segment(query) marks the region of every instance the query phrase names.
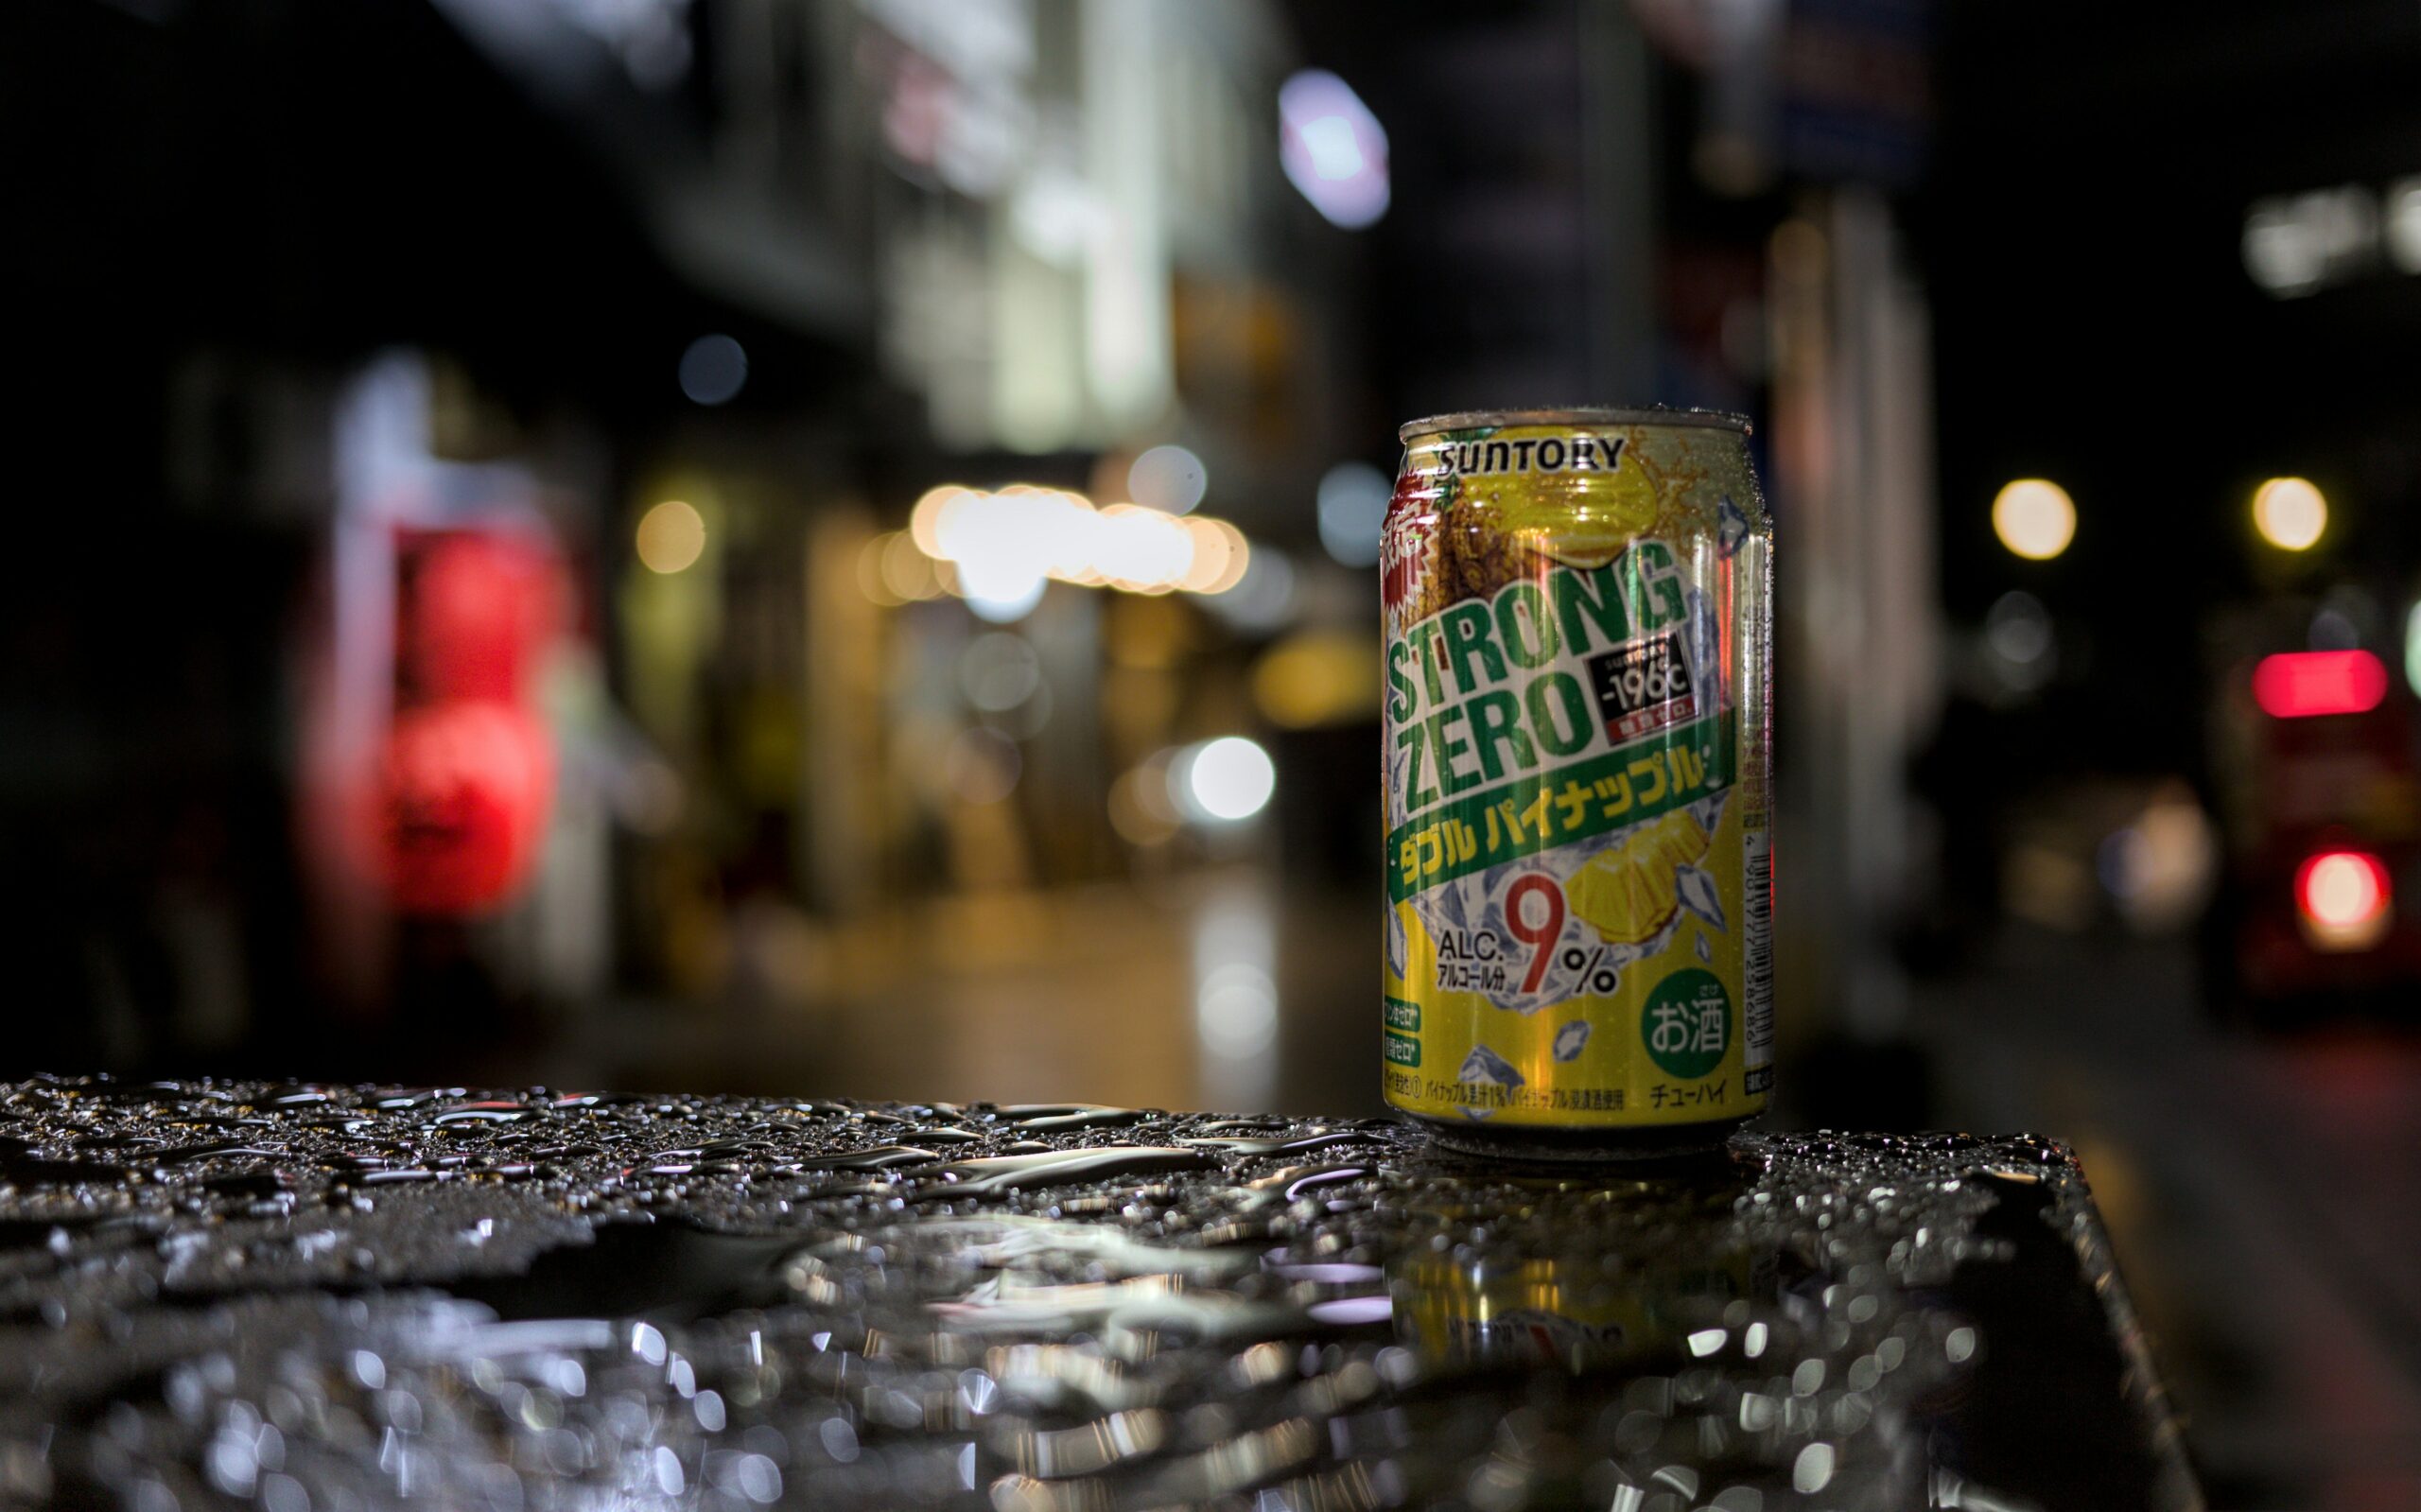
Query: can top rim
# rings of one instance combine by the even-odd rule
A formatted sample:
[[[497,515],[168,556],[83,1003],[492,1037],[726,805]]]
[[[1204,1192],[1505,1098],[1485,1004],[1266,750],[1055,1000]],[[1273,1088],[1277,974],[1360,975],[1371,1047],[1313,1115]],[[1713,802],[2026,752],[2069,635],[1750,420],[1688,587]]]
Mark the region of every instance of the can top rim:
[[[1406,423],[1399,428],[1399,440],[1407,443],[1419,437],[1448,430],[1516,424],[1654,425],[1732,429],[1746,436],[1753,430],[1749,417],[1733,412],[1700,408],[1653,406],[1646,407],[1561,407],[1462,410],[1433,415]]]

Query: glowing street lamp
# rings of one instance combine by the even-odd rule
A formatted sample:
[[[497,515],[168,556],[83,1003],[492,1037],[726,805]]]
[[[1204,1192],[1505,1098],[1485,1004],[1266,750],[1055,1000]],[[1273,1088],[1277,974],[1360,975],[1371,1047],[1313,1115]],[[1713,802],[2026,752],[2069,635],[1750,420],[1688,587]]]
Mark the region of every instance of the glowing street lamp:
[[[671,575],[685,570],[695,563],[704,551],[706,536],[705,521],[695,507],[683,500],[666,500],[655,505],[643,515],[636,532],[636,550],[643,565],[657,574]]]
[[[2066,549],[2074,535],[2077,514],[2070,495],[2057,484],[2043,478],[2020,478],[2006,484],[1995,497],[1991,511],[1994,532],[2003,546],[2019,557],[2037,561],[2054,559]]]
[[[2268,479],[2255,493],[2252,509],[2256,528],[2265,542],[2283,550],[2298,552],[2313,547],[2325,530],[2328,513],[2325,495],[2308,479],[2290,477]]]

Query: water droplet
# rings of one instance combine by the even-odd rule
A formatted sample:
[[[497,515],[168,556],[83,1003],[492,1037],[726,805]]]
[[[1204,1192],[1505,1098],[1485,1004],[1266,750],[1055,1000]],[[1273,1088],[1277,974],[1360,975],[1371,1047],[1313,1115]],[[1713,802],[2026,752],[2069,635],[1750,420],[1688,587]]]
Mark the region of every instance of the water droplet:
[[[1143,1121],[1147,1115],[1138,1110],[1093,1104],[1021,1104],[999,1108],[1000,1114],[1019,1128],[1030,1131],[1058,1132],[1094,1128],[1125,1126]]]
[[[945,1168],[945,1173],[958,1179],[960,1192],[979,1194],[1133,1175],[1164,1173],[1214,1166],[1219,1162],[1206,1151],[1186,1147],[1104,1146],[967,1159]]]
[[[1180,1141],[1185,1144],[1236,1155],[1256,1156],[1308,1152],[1357,1141],[1365,1137],[1353,1132],[1320,1129],[1307,1134],[1290,1136],[1188,1138]]]

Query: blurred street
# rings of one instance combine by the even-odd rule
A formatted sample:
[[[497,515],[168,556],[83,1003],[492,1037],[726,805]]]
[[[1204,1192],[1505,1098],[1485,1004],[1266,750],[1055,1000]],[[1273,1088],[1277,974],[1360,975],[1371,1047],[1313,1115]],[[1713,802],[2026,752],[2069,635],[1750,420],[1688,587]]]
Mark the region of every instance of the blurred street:
[[[1276,1110],[1302,1115],[1375,1116],[1382,1113],[1371,984],[1370,902],[1330,889],[1279,889],[1254,868],[1228,868],[1150,890],[1105,887],[1068,893],[996,895],[893,921],[857,935],[866,955],[848,963],[824,963],[810,1001],[718,1016],[666,1043],[652,1009],[639,1007],[550,1045],[540,1065],[545,1078],[564,1085],[727,1086],[764,1093],[1004,1102],[1123,1102],[1134,1105]]]
[[[2214,1506],[2401,1508],[2421,1504],[2421,1043],[2410,1034],[2340,1021],[2284,1037],[2216,1031],[2194,998],[2188,955],[2171,945],[2015,930],[1919,1007],[1945,1126],[2044,1130],[2074,1143],[2093,1185]]]
[[[1395,1095],[1615,1116],[1617,1069],[1750,1095],[1770,1030],[1782,1126],[2028,1131],[2072,1142],[2099,1194],[2213,1501],[2226,1507],[2421,1506],[2421,9],[2409,0],[2218,0],[2179,17],[2079,0],[26,0],[0,8],[0,197],[29,257],[0,600],[0,945],[15,1007],[0,1073],[213,1074],[1375,1115],[1384,1051],[1402,1069]],[[1541,750],[1704,720],[1706,759],[1633,809],[1629,775],[1564,789],[1550,830]],[[1488,444],[1471,412],[1573,405],[1576,429]],[[1721,432],[1720,464],[1646,471],[1656,433]],[[1530,1042],[1420,1039],[1425,998]],[[1623,427],[1638,516],[1593,513],[1617,485]],[[1504,940],[1545,930],[1512,993]]]
[[[2191,958],[2176,941],[2076,936],[2016,925],[1956,975],[1921,986],[1912,1014],[1937,1128],[2049,1132],[2080,1150],[2214,1506],[2404,1509],[2421,1499],[2421,1041],[2403,1027],[2343,1020],[2264,1034],[2217,1027],[2194,993]],[[901,941],[936,928],[959,946],[922,971],[801,1009],[740,1016],[659,1047],[645,1014],[561,1042],[540,1062],[543,1079],[561,1085],[721,1086],[769,1092],[1249,1108],[1336,1116],[1380,1112],[1363,903],[1333,891],[1296,890],[1273,907],[1259,877],[1231,869],[1150,895],[1123,890],[993,901],[943,918],[899,922]],[[1799,1107],[1819,1093],[1817,1068],[1785,1064],[1776,1123],[1804,1126]],[[1210,981],[1206,964],[1245,968]]]

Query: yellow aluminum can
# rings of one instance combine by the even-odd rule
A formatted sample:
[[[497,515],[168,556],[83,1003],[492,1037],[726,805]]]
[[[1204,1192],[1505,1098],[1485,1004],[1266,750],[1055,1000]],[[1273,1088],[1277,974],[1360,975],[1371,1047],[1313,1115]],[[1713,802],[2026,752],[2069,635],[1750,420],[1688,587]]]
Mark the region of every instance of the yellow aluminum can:
[[[1455,1145],[1536,1156],[1586,1157],[1710,1145],[1765,1105],[1771,1077],[1769,768],[1771,529],[1739,417],[1694,411],[1577,408],[1456,413],[1411,423],[1382,540],[1385,874],[1384,1091],[1390,1104]]]

